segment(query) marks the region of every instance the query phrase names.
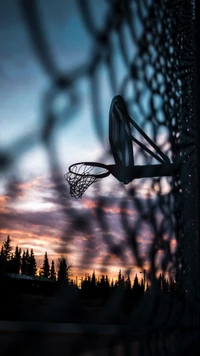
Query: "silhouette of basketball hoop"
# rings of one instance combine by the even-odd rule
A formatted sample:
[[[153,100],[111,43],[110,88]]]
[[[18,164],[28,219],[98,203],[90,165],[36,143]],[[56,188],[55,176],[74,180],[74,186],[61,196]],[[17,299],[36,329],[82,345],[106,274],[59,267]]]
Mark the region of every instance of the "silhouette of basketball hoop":
[[[71,165],[68,172],[64,176],[70,186],[70,193],[73,198],[81,198],[83,194],[88,188],[92,184],[112,174],[117,179],[125,184],[129,183],[135,179],[140,178],[148,178],[166,176],[171,176],[178,173],[178,165],[174,163],[170,163],[170,160],[136,123],[129,115],[127,109],[124,99],[119,95],[114,97],[111,103],[109,115],[109,140],[112,154],[114,158],[115,164],[110,165],[106,165],[102,163],[92,162],[82,162]],[[161,163],[159,164],[135,166],[134,163],[133,141],[158,161]],[[139,132],[154,149],[158,153],[155,153],[148,148],[134,137],[131,132],[131,125]]]

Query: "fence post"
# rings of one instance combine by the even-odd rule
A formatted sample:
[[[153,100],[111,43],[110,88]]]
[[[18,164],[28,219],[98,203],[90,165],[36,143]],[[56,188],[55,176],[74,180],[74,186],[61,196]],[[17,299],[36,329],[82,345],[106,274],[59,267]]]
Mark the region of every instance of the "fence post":
[[[195,46],[196,54],[195,52],[196,70],[196,78],[195,82],[196,86],[196,125],[196,149],[197,153],[196,168],[196,195],[197,203],[196,205],[197,209],[196,213],[197,231],[197,247],[198,251],[197,256],[197,277],[196,275],[197,281],[197,293],[196,297],[198,298],[198,330],[200,325],[200,307],[199,303],[200,291],[200,0],[195,0]],[[198,349],[200,349],[200,336],[198,342]]]

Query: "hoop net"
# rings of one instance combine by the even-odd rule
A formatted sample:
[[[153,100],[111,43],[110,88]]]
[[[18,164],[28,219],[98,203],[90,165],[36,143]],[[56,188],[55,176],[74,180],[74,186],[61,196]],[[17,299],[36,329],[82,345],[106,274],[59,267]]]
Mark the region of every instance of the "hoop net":
[[[76,199],[81,198],[84,193],[88,188],[90,185],[96,182],[109,175],[110,173],[108,169],[105,165],[99,163],[95,163],[91,162],[87,163],[83,163],[77,163],[69,167],[69,172],[67,172],[64,176],[70,186],[70,195]]]

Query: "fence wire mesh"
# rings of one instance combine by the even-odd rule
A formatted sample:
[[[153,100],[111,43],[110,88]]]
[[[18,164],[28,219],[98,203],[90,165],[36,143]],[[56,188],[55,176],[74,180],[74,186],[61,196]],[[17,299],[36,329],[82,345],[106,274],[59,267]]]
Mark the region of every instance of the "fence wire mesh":
[[[39,130],[36,136],[23,136],[9,149],[2,149],[0,153],[1,173],[6,175],[18,159],[39,143],[44,147],[50,169],[55,201],[61,208],[63,229],[61,239],[62,248],[69,253],[81,234],[90,236],[79,256],[80,266],[92,266],[98,256],[101,273],[107,273],[114,257],[130,272],[136,269],[146,272],[146,281],[149,287],[137,307],[129,311],[121,323],[117,321],[118,329],[109,327],[123,314],[125,289],[119,286],[101,308],[94,313],[92,322],[84,319],[79,310],[79,302],[74,289],[64,288],[59,290],[51,303],[51,308],[41,307],[38,313],[29,311],[28,319],[36,324],[28,324],[18,321],[20,333],[9,335],[10,344],[5,333],[1,354],[6,355],[18,350],[21,355],[25,354],[28,345],[31,354],[53,354],[65,347],[62,352],[68,354],[80,354],[89,349],[92,354],[157,355],[181,355],[198,337],[199,302],[197,210],[196,134],[197,126],[196,109],[195,66],[195,2],[191,0],[160,0],[156,1],[146,0],[106,0],[99,2],[76,0],[73,5],[88,34],[91,52],[78,66],[64,70],[59,67],[55,46],[51,46],[51,36],[45,23],[45,16],[48,11],[48,2],[24,0],[17,3],[26,27],[33,53],[49,80],[49,87],[40,99],[41,110]],[[179,176],[136,180],[126,186],[116,182],[115,191],[106,190],[106,178],[90,187],[84,201],[92,208],[79,209],[83,200],[74,203],[64,177],[65,171],[57,152],[57,142],[61,134],[68,131],[75,120],[74,112],[82,105],[82,95],[79,89],[82,79],[88,83],[88,99],[92,112],[94,133],[102,146],[100,157],[96,160],[103,163],[112,162],[110,149],[105,139],[105,100],[102,93],[108,86],[110,98],[119,93],[126,100],[130,115],[170,158],[173,163],[180,158],[182,162]],[[78,332],[64,334],[60,330],[51,343],[51,330],[44,332],[42,322],[65,322],[72,311],[78,311]],[[161,272],[170,279],[175,279],[175,290],[170,293],[162,293],[158,283],[158,276]],[[143,150],[134,145],[135,162],[152,164],[155,160]],[[122,235],[122,239],[116,240],[116,229],[111,220],[109,209],[118,210],[118,226]],[[70,147],[66,141],[65,159],[71,156]],[[100,260],[99,251],[96,247],[102,244],[105,248]],[[66,2],[66,21],[69,20],[69,3]],[[58,100],[64,100],[63,109],[57,107]],[[144,248],[145,230],[148,235],[147,247]],[[134,133],[137,139],[146,144],[140,136]],[[27,310],[21,310],[21,315],[27,315]],[[7,191],[12,188],[8,180]],[[54,324],[57,331],[60,326]]]

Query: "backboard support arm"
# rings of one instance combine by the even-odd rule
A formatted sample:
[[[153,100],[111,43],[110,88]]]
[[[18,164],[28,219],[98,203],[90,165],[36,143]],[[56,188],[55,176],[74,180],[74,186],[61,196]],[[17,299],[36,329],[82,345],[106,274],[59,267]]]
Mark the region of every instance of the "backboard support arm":
[[[170,162],[170,160],[167,155],[162,152],[161,150],[149,137],[139,126],[129,115],[128,118],[128,119],[130,123],[146,140],[156,151],[162,158],[164,162]]]
[[[147,178],[160,177],[178,175],[180,167],[180,164],[166,162],[161,164],[137,166],[137,165],[132,168],[130,168],[122,167],[121,169],[115,165],[108,165],[108,168],[112,175],[116,178],[121,182],[125,184],[129,183],[135,179],[140,178]]]

